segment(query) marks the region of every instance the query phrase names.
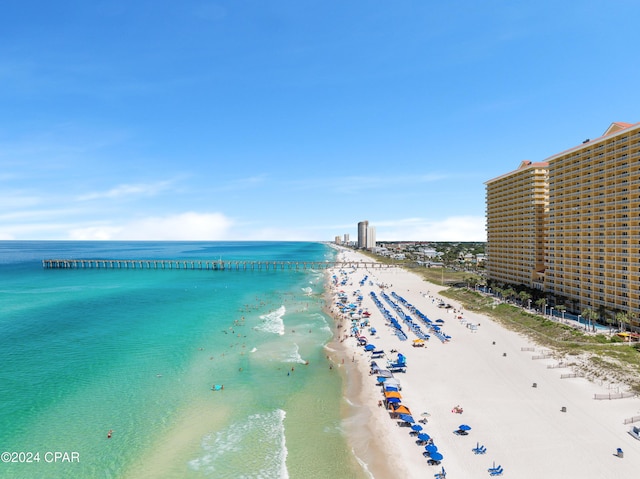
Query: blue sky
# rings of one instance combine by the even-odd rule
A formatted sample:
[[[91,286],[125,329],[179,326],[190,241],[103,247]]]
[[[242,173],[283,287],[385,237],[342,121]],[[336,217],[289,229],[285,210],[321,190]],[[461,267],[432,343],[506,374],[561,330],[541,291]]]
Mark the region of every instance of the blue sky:
[[[377,240],[485,240],[485,181],[516,168],[522,160],[539,161],[602,134],[612,121],[640,122],[640,64],[638,60],[640,1],[508,1],[248,0],[244,1],[94,0],[4,0],[0,17],[0,239],[165,240],[327,240],[348,233],[355,238],[357,221],[367,220],[377,228]]]

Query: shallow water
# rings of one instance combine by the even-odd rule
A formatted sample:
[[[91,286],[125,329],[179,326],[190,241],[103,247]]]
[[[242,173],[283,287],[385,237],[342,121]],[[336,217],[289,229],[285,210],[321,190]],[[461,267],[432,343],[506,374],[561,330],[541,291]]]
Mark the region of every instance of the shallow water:
[[[71,477],[94,478],[146,477],[227,477],[231,478],[362,477],[341,430],[342,384],[340,376],[329,368],[323,347],[331,338],[330,320],[322,312],[323,275],[316,271],[257,271],[139,270],[43,270],[42,258],[100,258],[278,260],[323,260],[331,257],[331,250],[320,243],[1,242],[0,247],[0,399],[0,442],[3,450],[40,453],[40,461],[5,463],[0,470],[0,477]],[[44,460],[45,452],[75,452],[80,461],[52,462]],[[222,391],[211,391],[213,384],[225,385]]]

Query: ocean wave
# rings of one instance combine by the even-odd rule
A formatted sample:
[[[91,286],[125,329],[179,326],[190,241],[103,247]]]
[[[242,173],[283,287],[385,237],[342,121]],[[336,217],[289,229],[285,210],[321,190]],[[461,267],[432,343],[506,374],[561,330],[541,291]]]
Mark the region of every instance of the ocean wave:
[[[255,328],[258,330],[273,333],[281,335],[284,335],[285,331],[283,317],[286,312],[286,308],[283,304],[281,307],[276,310],[264,315],[260,316],[262,323]]]
[[[294,344],[294,349],[285,357],[284,361],[287,362],[292,363],[307,364],[307,361],[302,358],[299,352],[299,346],[296,344]]]
[[[201,444],[204,455],[188,462],[188,466],[192,470],[201,472],[207,477],[233,477],[245,479],[288,479],[289,475],[286,465],[287,452],[284,422],[286,415],[285,411],[279,409],[266,413],[254,414],[222,430],[204,437]]]

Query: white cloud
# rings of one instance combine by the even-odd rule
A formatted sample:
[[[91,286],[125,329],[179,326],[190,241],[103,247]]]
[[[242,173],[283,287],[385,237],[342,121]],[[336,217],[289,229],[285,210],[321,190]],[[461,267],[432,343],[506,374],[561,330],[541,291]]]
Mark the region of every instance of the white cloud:
[[[484,216],[454,216],[439,220],[435,220],[419,218],[410,218],[394,221],[370,221],[370,226],[376,227],[376,236],[378,241],[399,241],[403,240],[424,241],[486,241],[486,233],[485,226],[486,220]]]
[[[88,194],[79,196],[76,200],[83,201],[102,199],[117,199],[132,196],[153,196],[165,190],[167,190],[172,183],[171,181],[162,181],[154,183],[146,184],[142,183],[136,184],[125,184],[119,185],[107,191],[90,193]]]
[[[69,234],[69,239],[76,240],[143,240],[176,241],[186,240],[201,241],[211,241],[228,239],[228,232],[233,223],[230,219],[220,213],[208,213],[186,212],[181,214],[158,217],[151,217],[143,218],[120,225],[99,225],[73,229]]]

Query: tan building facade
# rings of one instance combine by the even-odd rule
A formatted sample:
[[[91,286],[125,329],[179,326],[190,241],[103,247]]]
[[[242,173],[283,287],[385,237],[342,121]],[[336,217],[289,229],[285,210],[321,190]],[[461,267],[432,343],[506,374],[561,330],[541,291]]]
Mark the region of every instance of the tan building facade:
[[[531,288],[542,289],[544,276],[546,216],[548,201],[548,164],[523,161],[517,170],[486,182],[487,234],[487,260],[485,264],[489,279],[501,283],[516,285],[524,285]]]
[[[542,163],[523,162],[518,170],[486,182],[487,198],[488,279],[515,285],[522,284],[541,289],[557,304],[564,304],[568,310],[578,313],[588,308],[611,317],[617,312],[627,313],[631,317],[640,317],[640,124],[613,123],[600,138],[585,141],[580,145],[550,157]],[[545,261],[540,264],[540,247]]]
[[[549,208],[548,253],[545,277],[545,289],[556,297],[567,298],[571,309],[578,311],[588,308],[612,313],[618,311],[638,315],[640,309],[640,124],[613,123],[601,137],[549,158]]]

